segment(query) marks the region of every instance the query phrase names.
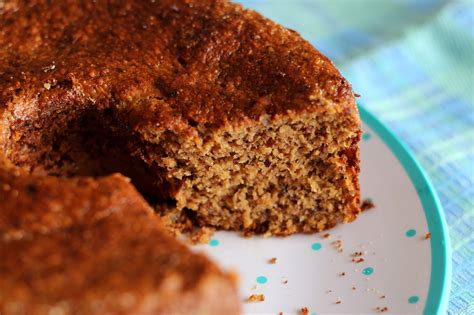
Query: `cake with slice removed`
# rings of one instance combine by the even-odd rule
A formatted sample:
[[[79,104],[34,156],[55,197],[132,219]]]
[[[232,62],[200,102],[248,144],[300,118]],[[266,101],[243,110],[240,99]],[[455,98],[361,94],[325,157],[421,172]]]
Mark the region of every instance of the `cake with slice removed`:
[[[173,222],[188,218],[200,226],[281,235],[322,230],[341,222],[349,222],[359,214],[359,156],[360,122],[351,87],[329,60],[293,31],[284,28],[254,12],[225,1],[162,0],[158,1],[64,1],[60,2],[7,0],[0,9],[0,147],[11,162],[32,172],[59,176],[98,175],[120,172],[129,176],[144,195],[159,206],[167,220]]]
[[[196,277],[203,279],[190,286],[183,277],[194,256],[179,244],[163,234],[163,222],[174,227],[188,221],[196,226],[273,235],[321,231],[338,223],[353,221],[359,213],[359,160],[360,120],[351,87],[330,61],[296,33],[236,4],[219,0],[164,0],[82,1],[0,0],[0,154],[5,160],[0,167],[0,230],[2,234],[1,256],[9,256],[0,266],[0,273],[8,279],[0,283],[0,304],[5,313],[21,313],[23,309],[44,311],[67,299],[65,311],[127,313],[162,310],[153,302],[162,301],[163,309],[173,313],[185,313],[187,305],[205,313],[220,314],[237,304],[232,280],[203,257],[196,258]],[[132,183],[157,211],[161,219],[140,212],[147,205],[138,205],[130,192]],[[143,268],[154,259],[165,261],[164,251],[174,258],[174,250],[185,262],[178,268],[173,259],[160,270]],[[116,289],[127,288],[134,297],[126,300],[123,306],[108,304],[106,290],[117,300]],[[152,279],[166,269],[173,275],[170,285]],[[183,309],[168,308],[167,301],[184,295]],[[227,291],[224,305],[216,305],[211,297]],[[43,257],[48,260],[37,266],[28,257]],[[140,251],[127,262],[125,253],[133,251],[134,246]],[[126,270],[137,271],[136,279],[125,285],[131,275]],[[44,183],[45,189],[29,185],[30,181]],[[119,175],[108,176],[117,172],[131,178],[131,184]],[[17,189],[17,173],[25,184]],[[52,288],[50,293],[40,289],[46,286]]]

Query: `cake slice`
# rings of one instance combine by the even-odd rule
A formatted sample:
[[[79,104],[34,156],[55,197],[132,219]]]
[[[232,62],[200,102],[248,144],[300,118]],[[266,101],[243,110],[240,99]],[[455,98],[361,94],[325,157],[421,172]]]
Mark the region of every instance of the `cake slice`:
[[[64,176],[89,175],[96,176],[119,172],[129,175],[136,186],[171,224],[188,220],[199,226],[210,226],[222,229],[278,235],[319,231],[354,219],[359,212],[359,157],[360,123],[352,89],[330,61],[296,33],[266,19],[257,13],[226,1],[202,0],[183,0],[96,2],[63,1],[59,4],[45,1],[19,1],[7,0],[0,11],[0,147],[11,162],[32,172]]]
[[[70,180],[28,175],[6,163],[0,163],[0,295],[0,314],[203,314],[239,314],[239,300],[234,276],[223,272],[203,255],[193,253],[164,230],[158,218],[126,179],[118,174],[96,180],[89,178]]]

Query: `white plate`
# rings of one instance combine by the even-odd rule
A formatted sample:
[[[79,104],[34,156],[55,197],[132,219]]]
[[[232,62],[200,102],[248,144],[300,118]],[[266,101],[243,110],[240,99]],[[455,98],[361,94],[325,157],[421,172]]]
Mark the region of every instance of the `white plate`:
[[[443,314],[446,308],[450,273],[450,252],[446,226],[441,208],[434,191],[420,167],[402,144],[378,120],[361,107],[364,133],[361,149],[361,176],[362,198],[372,198],[376,208],[363,212],[354,223],[340,225],[328,231],[330,237],[324,238],[323,233],[267,238],[259,237],[245,238],[231,232],[217,232],[208,245],[198,245],[195,249],[204,251],[225,268],[237,271],[240,276],[240,288],[245,314],[299,314],[301,308],[307,307],[309,314],[362,314],[383,312],[383,314]],[[262,294],[266,297],[264,302],[244,302],[251,294]],[[342,252],[336,249],[336,240],[341,240]],[[364,252],[361,257],[353,257],[354,252]],[[277,259],[275,265],[268,262],[273,257]],[[426,233],[431,233],[431,238],[425,239]],[[360,262],[353,262],[360,258],[364,259]]]

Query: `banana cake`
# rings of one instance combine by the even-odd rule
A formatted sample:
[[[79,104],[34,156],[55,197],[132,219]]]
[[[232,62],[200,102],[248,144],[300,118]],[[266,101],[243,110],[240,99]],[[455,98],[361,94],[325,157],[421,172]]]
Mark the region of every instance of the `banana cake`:
[[[360,211],[359,162],[360,119],[351,87],[329,60],[296,33],[236,4],[222,0],[102,0],[89,1],[0,0],[0,156],[5,160],[0,166],[0,210],[1,256],[8,255],[8,259],[0,263],[0,273],[10,278],[0,283],[0,304],[5,307],[6,299],[19,302],[8,307],[58,302],[66,298],[83,313],[89,313],[97,295],[105,301],[96,308],[105,313],[131,312],[129,308],[115,309],[97,292],[113,291],[114,283],[125,286],[132,273],[121,276],[123,270],[137,271],[137,278],[129,284],[135,308],[145,312],[152,298],[161,294],[153,279],[167,270],[144,270],[153,257],[164,260],[164,251],[184,259],[183,265],[164,264],[173,275],[183,276],[189,261],[196,261],[196,277],[212,278],[211,285],[177,285],[204,298],[189,298],[190,303],[213,304],[208,297],[217,292],[229,292],[229,308],[235,304],[232,280],[203,257],[194,256],[178,243],[164,234],[164,226],[184,226],[190,222],[194,226],[272,235],[317,232],[356,218]],[[17,178],[6,174],[20,174],[25,183],[39,181],[50,188],[39,194],[35,185],[11,191]],[[50,259],[37,267],[29,257]],[[133,243],[139,252],[128,262],[125,254],[133,251]],[[151,204],[159,218],[143,212]],[[146,200],[137,203],[135,187]],[[66,286],[63,274],[71,277],[71,286]],[[31,276],[35,279],[35,287],[26,286]],[[50,293],[39,290],[45,286],[55,287]],[[173,281],[170,291],[181,292]],[[68,255],[78,255],[84,262],[78,262]],[[47,270],[65,271],[46,276]],[[118,268],[106,271],[106,262]],[[222,309],[215,308],[210,314],[222,314]],[[97,240],[104,234],[104,244]],[[140,258],[146,251],[152,255]],[[72,252],[68,243],[78,250]]]
[[[131,177],[138,189],[152,201],[167,206],[158,208],[171,221],[190,216],[196,225],[283,235],[294,233],[318,231],[354,219],[359,212],[359,154],[360,122],[351,87],[330,61],[297,34],[264,18],[255,12],[225,1],[162,0],[158,1],[64,1],[60,2],[7,0],[2,2],[0,24],[0,147],[11,162],[32,172],[61,176],[98,175],[120,172]]]

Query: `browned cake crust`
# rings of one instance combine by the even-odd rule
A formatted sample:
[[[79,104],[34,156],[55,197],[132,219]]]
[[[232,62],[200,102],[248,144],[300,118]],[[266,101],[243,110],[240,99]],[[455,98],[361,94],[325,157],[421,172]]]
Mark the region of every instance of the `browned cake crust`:
[[[0,314],[223,314],[239,314],[239,303],[234,277],[221,271],[203,255],[194,254],[164,231],[157,217],[131,185],[128,179],[120,175],[114,175],[96,180],[90,178],[66,179],[29,175],[3,162],[0,174],[0,258]],[[214,303],[219,293],[220,303]]]

